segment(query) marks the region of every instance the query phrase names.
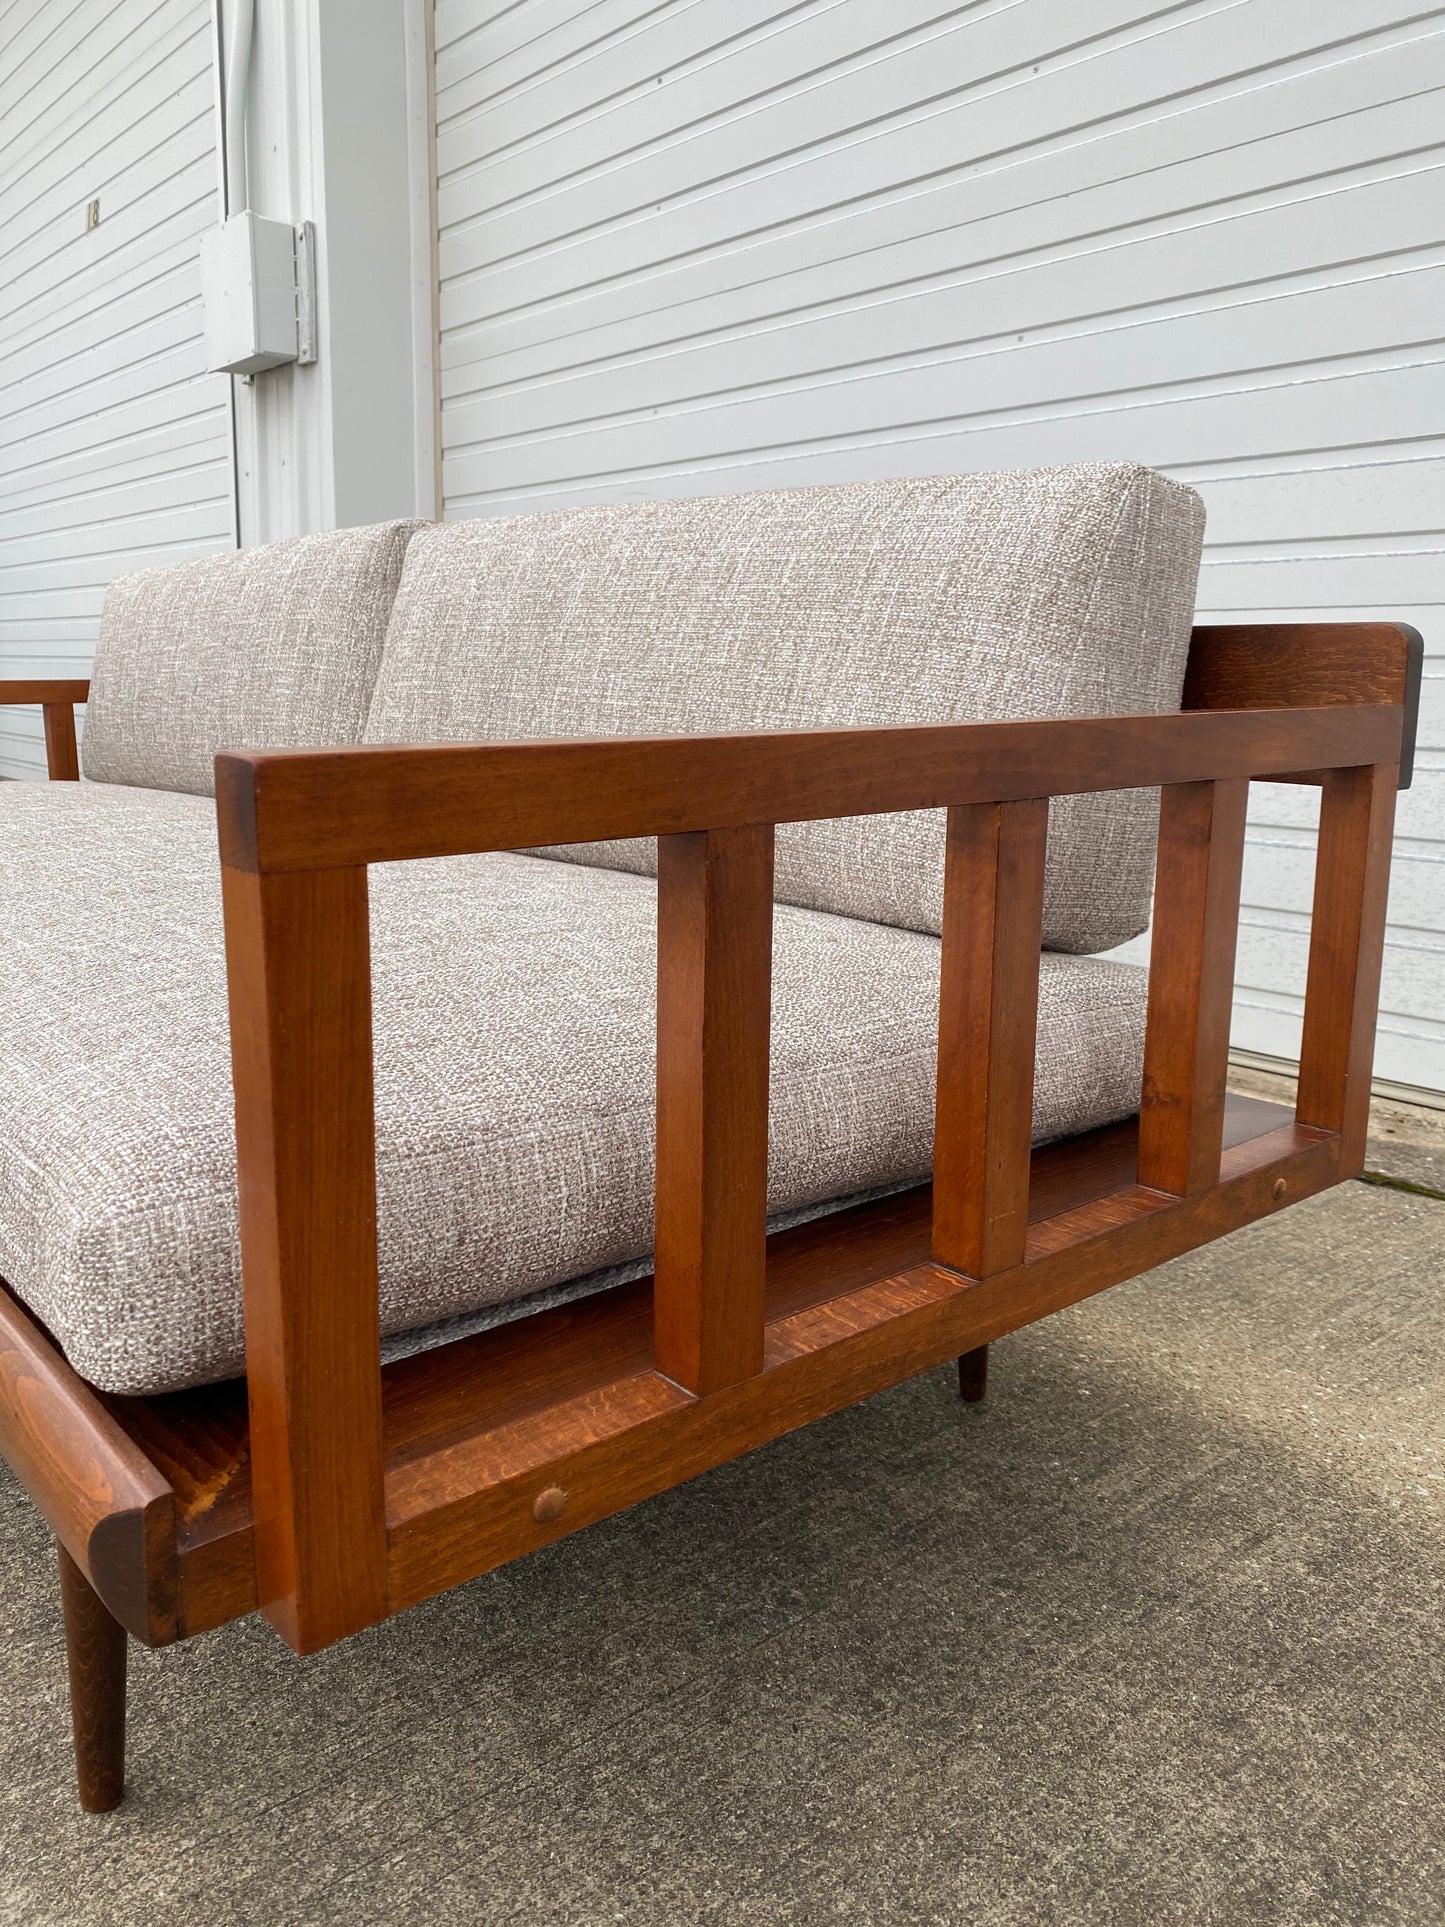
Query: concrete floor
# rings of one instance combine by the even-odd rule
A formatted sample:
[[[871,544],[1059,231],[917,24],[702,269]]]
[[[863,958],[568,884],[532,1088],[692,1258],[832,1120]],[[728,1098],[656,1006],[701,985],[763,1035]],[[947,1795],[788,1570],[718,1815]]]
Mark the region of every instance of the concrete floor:
[[[132,1650],[132,1792],[114,1816],[86,1818],[73,1804],[51,1546],[14,1484],[0,1484],[0,1590],[5,1694],[0,1724],[0,1920],[36,1927],[288,1927],[288,1923],[1030,1923],[1411,1923],[1445,1922],[1445,1201],[1354,1182],[1018,1335],[997,1348],[989,1402],[965,1409],[946,1370],[903,1386],[306,1662],[254,1621],[163,1654]],[[1401,1162],[1383,1139],[1371,1164]]]

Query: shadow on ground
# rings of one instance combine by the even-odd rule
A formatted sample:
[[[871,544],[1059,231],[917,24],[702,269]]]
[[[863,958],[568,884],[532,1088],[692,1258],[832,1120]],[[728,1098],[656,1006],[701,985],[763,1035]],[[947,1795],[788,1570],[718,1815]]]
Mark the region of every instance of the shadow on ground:
[[[254,1621],[166,1653],[133,1652],[131,1794],[116,1815],[87,1819],[73,1806],[51,1548],[15,1485],[0,1487],[6,1717],[0,1735],[0,1919],[30,1924],[547,1923],[1370,1923],[1445,1921],[1445,1671],[1441,1636],[1445,1204],[1352,1183],[1008,1340],[998,1348],[988,1404],[963,1408],[947,1371],[933,1373],[305,1662]]]

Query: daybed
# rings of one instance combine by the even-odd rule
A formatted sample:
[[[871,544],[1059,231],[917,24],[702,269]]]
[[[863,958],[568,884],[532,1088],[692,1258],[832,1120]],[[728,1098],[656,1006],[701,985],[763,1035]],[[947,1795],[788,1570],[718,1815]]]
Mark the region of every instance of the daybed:
[[[0,1445],[59,1540],[82,1802],[100,1809],[121,1797],[126,1633],[160,1645],[256,1610],[307,1652],[953,1355],[965,1398],[981,1397],[990,1341],[1361,1168],[1394,794],[1409,752],[1419,639],[1399,624],[1190,629],[1203,511],[1193,492],[1127,463],[574,510],[540,517],[339,531],[124,578],[108,592],[91,683],[0,684],[0,702],[44,704],[51,783],[0,786]],[[1266,776],[1322,788],[1321,839],[1297,1113],[1225,1099],[1225,1070],[1247,785]],[[1158,824],[1151,973],[1100,957],[1148,923]],[[74,714],[87,704],[80,783]]]

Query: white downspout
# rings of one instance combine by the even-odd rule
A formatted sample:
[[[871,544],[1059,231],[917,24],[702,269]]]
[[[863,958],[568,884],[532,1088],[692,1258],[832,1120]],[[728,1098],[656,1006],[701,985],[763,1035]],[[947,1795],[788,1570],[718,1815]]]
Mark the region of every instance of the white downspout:
[[[222,17],[222,0],[212,0],[213,95],[217,138],[215,143],[219,219],[224,222],[229,212],[229,199],[226,132],[227,122],[225,95],[224,23]],[[232,546],[238,550],[242,545],[238,427],[234,377],[227,375],[225,379],[226,418],[229,453]]]
[[[249,79],[254,23],[255,0],[231,0],[229,33],[226,47],[224,101],[224,136],[227,183],[227,214],[235,214],[249,210],[246,129]]]

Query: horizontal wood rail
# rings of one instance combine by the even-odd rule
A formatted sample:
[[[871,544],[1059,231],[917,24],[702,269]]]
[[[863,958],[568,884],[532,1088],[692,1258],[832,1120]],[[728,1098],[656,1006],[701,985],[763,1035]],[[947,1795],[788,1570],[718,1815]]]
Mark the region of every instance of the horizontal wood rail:
[[[618,1511],[802,1425],[996,1339],[1332,1184],[1341,1176],[1338,1139],[1287,1124],[1226,1152],[1217,1186],[1190,1199],[1171,1199],[1133,1184],[1034,1226],[1026,1262],[975,1281],[923,1257],[824,1300],[768,1319],[763,1370],[704,1399],[693,1399],[649,1367],[645,1346],[634,1343],[629,1364],[608,1358],[568,1395],[562,1368],[555,1401],[504,1421],[497,1415],[462,1439],[419,1439],[388,1462],[386,1496],[393,1612]],[[555,1316],[553,1344],[573,1353],[572,1370],[583,1378],[575,1354],[592,1333],[600,1349],[610,1307]],[[550,1488],[566,1491],[565,1512],[539,1517],[534,1496]],[[405,1400],[405,1372],[395,1379],[397,1404]],[[548,1334],[538,1334],[528,1348],[535,1360]]]
[[[529,1494],[528,1544],[554,1536],[945,1355],[962,1351],[1343,1174],[1361,1150],[1394,792],[1400,773],[1411,650],[1404,630],[1362,625],[1360,699],[1346,699],[1348,646],[1335,634],[1204,631],[1183,714],[734,736],[227,754],[216,759],[237,1106],[257,1588],[261,1608],[299,1649],[318,1647],[488,1563],[483,1547]],[[642,835],[659,836],[657,1266],[645,1367],[566,1408],[542,1401],[520,1432],[461,1430],[422,1468],[400,1471],[389,1448],[379,1365],[366,866],[374,862]],[[768,1310],[765,1184],[773,826],[784,821],[946,808],[944,921],[931,1257],[870,1285],[867,1304],[840,1296],[781,1324]],[[1136,1166],[1128,1183],[1030,1229],[1033,1071],[1045,837],[1050,796],[1163,785],[1156,937]],[[1298,1121],[1243,1164],[1225,1145],[1224,1075],[1247,782],[1280,774],[1323,784],[1324,810]],[[1304,663],[1311,706],[1253,705],[1252,660],[1269,689]]]
[[[1218,1189],[1178,1199],[1137,1185],[1135,1119],[1033,1151],[1025,1262],[978,1285],[930,1261],[932,1194],[928,1184],[772,1235],[768,1240],[763,1371],[720,1394],[695,1399],[656,1370],[653,1279],[645,1279],[395,1362],[382,1370],[389,1611],[531,1550],[842,1405],[959,1354],[969,1356],[976,1390],[980,1349],[1006,1332],[1337,1182],[1340,1138],[1296,1125],[1285,1108],[1230,1094]],[[85,1394],[105,1433],[65,1432],[69,1477],[84,1486],[86,1467],[115,1442],[173,1488],[181,1582],[176,1632],[187,1637],[258,1610],[249,1430],[244,1380],[154,1399]],[[69,1371],[44,1335],[11,1300],[10,1319],[34,1362]]]
[[[48,776],[50,780],[79,781],[79,765],[74,707],[89,700],[89,680],[0,680],[0,706],[41,706],[43,710]]]
[[[27,706],[64,703],[73,706],[88,701],[90,685],[88,679],[0,679],[0,706]]]
[[[59,1540],[116,1620],[148,1644],[167,1644],[177,1631],[177,1552],[173,1487],[85,1382],[71,1368],[9,1295],[0,1289],[0,1451],[21,1480]]]
[[[1376,703],[1399,704],[1403,711],[1403,736],[1397,786],[1406,789],[1411,783],[1425,649],[1420,632],[1407,624],[1367,622],[1327,624],[1205,625],[1193,630],[1182,704],[1185,710],[1259,709]]]
[[[220,755],[216,767],[222,860],[232,867],[266,872],[333,867],[614,838],[703,831],[1226,778],[1246,778],[1400,760],[1402,712],[1398,704],[1221,713],[1215,712],[898,728],[470,746],[365,747]]]

